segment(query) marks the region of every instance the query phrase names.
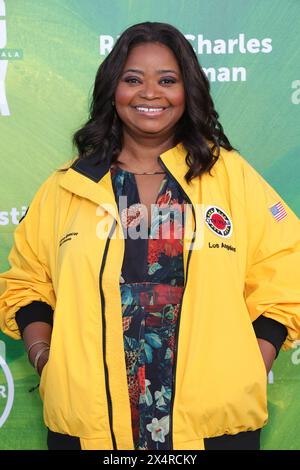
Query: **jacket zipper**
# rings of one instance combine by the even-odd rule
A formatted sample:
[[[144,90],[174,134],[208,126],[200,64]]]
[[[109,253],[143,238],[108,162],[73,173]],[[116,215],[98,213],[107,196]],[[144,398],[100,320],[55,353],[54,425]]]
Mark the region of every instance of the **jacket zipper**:
[[[188,255],[186,273],[184,285],[180,307],[178,314],[177,322],[175,334],[174,355],[174,360],[172,378],[172,394],[171,398],[170,421],[170,438],[171,450],[173,450],[173,417],[174,403],[176,388],[176,382],[177,360],[177,351],[178,347],[179,333],[181,314],[183,299],[187,283],[188,277],[188,272],[191,254],[193,245],[195,240],[196,228],[196,221],[195,210],[193,205],[189,197],[178,182],[170,172],[162,161],[159,156],[158,159],[165,170],[172,179],[176,181],[177,184],[179,184],[184,195],[187,200],[191,205],[195,224],[195,229],[191,243]]]
[[[102,326],[103,334],[102,332],[103,354],[104,367],[105,379],[105,383],[107,399],[109,419],[110,432],[113,445],[113,450],[117,450],[116,438],[113,429],[113,421],[112,402],[110,390],[109,385],[109,377],[108,368],[106,360],[106,329],[105,306],[105,300],[103,288],[102,283],[102,277],[105,266],[106,259],[110,241],[116,225],[117,221],[115,220],[113,224],[112,228],[108,236],[106,243],[99,275],[99,283],[101,303],[102,317]]]

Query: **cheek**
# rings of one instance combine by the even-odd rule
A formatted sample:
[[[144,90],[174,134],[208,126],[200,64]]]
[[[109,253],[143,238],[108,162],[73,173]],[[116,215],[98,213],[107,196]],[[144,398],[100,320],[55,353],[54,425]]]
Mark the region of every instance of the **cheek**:
[[[120,105],[120,106],[128,104],[132,98],[133,94],[131,90],[127,87],[125,87],[121,85],[119,85],[116,90],[115,95],[115,100],[116,106]]]
[[[177,92],[173,94],[171,98],[170,96],[170,101],[172,102],[173,106],[185,108],[185,95],[184,90],[179,90],[181,91],[175,91]]]

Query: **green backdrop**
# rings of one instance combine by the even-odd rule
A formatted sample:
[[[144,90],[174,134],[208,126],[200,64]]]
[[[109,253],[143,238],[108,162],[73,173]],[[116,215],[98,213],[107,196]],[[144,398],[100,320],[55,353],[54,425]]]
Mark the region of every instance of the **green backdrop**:
[[[224,128],[232,143],[275,188],[295,212],[300,215],[299,177],[300,173],[300,68],[299,32],[300,28],[300,0],[142,0],[0,0],[0,267],[1,272],[8,268],[7,256],[12,242],[12,235],[15,227],[42,181],[59,165],[74,156],[71,144],[72,133],[82,125],[87,116],[88,105],[96,70],[118,35],[131,24],[147,20],[169,22],[178,27],[192,43],[211,82],[212,94]],[[0,365],[0,449],[45,449],[45,431],[43,427],[41,402],[37,390],[29,391],[39,381],[24,354],[23,345],[0,334],[0,356],[5,359],[12,376],[13,386],[6,368]],[[263,430],[263,449],[300,449],[299,393],[300,389],[300,346],[295,344],[295,350],[281,352],[269,377],[269,399],[270,425]]]

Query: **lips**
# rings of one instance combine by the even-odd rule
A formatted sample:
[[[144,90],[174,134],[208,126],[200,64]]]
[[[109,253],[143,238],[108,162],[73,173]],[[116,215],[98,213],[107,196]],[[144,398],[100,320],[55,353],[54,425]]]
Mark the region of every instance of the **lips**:
[[[134,106],[134,108],[137,112],[150,115],[155,115],[163,112],[166,108],[164,107],[155,106],[141,105],[137,105],[139,106]]]

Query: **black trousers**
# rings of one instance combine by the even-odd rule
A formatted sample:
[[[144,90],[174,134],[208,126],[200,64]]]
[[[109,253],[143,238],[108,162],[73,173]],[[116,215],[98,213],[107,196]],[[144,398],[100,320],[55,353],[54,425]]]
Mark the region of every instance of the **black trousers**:
[[[235,435],[224,435],[217,437],[204,439],[204,444],[205,450],[260,450],[260,429],[253,431],[242,432]],[[70,436],[63,434],[53,432],[48,429],[47,445],[48,443],[48,450],[81,450],[80,441],[79,437]]]

